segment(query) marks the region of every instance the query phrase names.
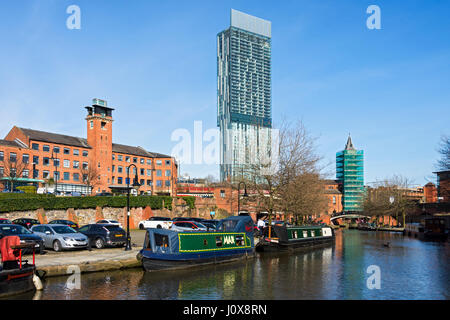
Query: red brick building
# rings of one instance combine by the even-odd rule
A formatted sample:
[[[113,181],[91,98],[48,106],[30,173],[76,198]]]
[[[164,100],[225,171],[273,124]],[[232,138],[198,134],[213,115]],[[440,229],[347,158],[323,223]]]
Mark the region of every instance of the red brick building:
[[[21,181],[38,183],[39,187],[43,187],[49,179],[53,178],[58,192],[79,192],[83,194],[93,193],[117,191],[122,192],[126,191],[127,167],[132,165],[130,173],[130,185],[136,174],[140,183],[139,194],[153,194],[176,195],[177,164],[174,158],[168,155],[146,151],[144,148],[112,143],[112,108],[107,107],[106,101],[98,99],[93,99],[93,105],[86,108],[88,113],[86,118],[87,124],[87,139],[18,127],[14,126],[6,136],[4,140],[0,140],[0,181],[7,188],[5,175],[9,175],[7,166],[21,162],[26,164],[26,168],[20,174]],[[91,187],[86,186],[90,176],[95,177],[95,181],[90,182]]]
[[[433,183],[429,182],[423,188],[425,200],[425,203],[436,203],[438,198],[438,194],[436,186]]]
[[[450,170],[446,170],[444,171],[434,172],[437,174],[438,184],[437,188],[438,194],[438,202],[443,203],[449,203],[450,201]]]

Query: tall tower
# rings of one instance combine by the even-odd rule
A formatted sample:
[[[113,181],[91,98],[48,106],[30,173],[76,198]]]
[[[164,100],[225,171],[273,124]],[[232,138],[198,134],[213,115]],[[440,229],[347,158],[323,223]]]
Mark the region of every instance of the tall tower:
[[[343,197],[342,198],[344,213],[347,213],[357,211],[362,211],[362,205],[364,194],[364,154],[363,150],[357,150],[353,145],[351,137],[349,136],[344,150],[336,153],[336,178],[342,186]]]
[[[221,151],[220,177],[221,181],[228,180],[235,181],[239,179],[245,166],[253,161],[267,160],[271,155],[271,128],[272,124],[271,105],[271,22],[231,9],[231,20],[230,27],[217,35],[218,93],[217,125],[220,129]]]
[[[107,107],[107,102],[104,100],[94,98],[92,106],[85,107],[89,113],[86,118],[87,124],[87,139],[88,143],[92,148],[89,152],[89,165],[92,171],[95,169],[99,176],[99,181],[95,186],[94,192],[100,192],[107,191],[111,181],[112,171],[112,112],[114,109]]]

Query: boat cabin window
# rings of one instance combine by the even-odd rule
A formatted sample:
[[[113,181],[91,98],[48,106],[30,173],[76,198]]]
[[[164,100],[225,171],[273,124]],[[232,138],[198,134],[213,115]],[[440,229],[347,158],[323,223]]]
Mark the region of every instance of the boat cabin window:
[[[292,238],[298,238],[298,232],[299,231],[296,230],[292,231]]]
[[[236,236],[235,239],[236,246],[244,246],[245,244],[244,237],[242,236]]]
[[[308,237],[308,233],[305,229],[303,232],[303,238],[307,238]]]
[[[168,247],[169,245],[169,239],[168,235],[154,234],[155,241],[155,245],[161,247]]]
[[[149,234],[150,233],[146,232],[144,243],[144,249],[151,250],[151,245],[150,241]]]
[[[237,220],[225,220],[227,221],[223,221],[219,228],[219,231],[226,232],[234,231],[235,228],[238,222]]]
[[[223,243],[222,238],[221,236],[217,236],[216,239],[216,246],[218,247],[222,247]]]

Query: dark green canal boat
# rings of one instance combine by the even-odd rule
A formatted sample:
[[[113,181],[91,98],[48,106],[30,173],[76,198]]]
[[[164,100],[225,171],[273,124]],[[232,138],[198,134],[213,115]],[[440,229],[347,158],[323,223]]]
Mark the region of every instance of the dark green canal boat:
[[[334,231],[330,226],[297,226],[275,225],[270,227],[270,232],[268,227],[260,238],[254,249],[259,252],[282,251],[287,251],[326,246],[332,244],[335,238]]]

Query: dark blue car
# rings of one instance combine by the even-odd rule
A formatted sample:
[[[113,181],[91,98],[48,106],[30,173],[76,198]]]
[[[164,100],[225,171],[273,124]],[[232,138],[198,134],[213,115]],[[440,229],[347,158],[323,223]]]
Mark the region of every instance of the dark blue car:
[[[26,228],[20,225],[14,224],[0,224],[0,238],[3,238],[5,236],[18,236],[21,243],[35,243],[35,248],[36,252],[40,252],[42,255],[44,248],[43,239]],[[24,253],[31,253],[31,250],[23,250]]]

